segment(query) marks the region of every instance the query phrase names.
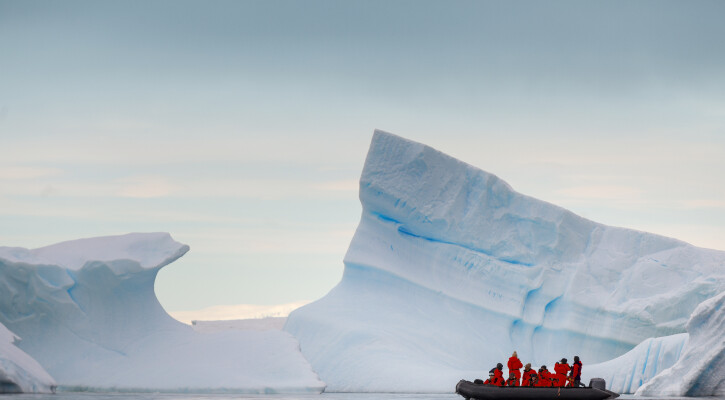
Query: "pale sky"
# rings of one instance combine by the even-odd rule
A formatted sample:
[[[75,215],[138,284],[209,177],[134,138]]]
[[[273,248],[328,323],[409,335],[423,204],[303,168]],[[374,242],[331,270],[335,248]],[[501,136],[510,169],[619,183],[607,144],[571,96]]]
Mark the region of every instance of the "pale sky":
[[[0,1],[0,246],[38,247],[76,238],[162,230],[191,247],[189,254],[161,270],[156,285],[157,295],[168,312],[189,311],[220,305],[274,305],[315,300],[328,292],[342,277],[343,258],[361,214],[356,187],[374,128],[382,129],[428,145],[502,178],[519,192],[562,206],[594,221],[672,236],[699,246],[725,249],[725,1],[337,1]]]

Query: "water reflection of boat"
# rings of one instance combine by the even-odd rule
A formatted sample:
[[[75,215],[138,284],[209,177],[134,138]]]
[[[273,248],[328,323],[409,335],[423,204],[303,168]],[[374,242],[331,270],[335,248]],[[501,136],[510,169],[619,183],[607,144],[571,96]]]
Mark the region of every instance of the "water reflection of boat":
[[[544,400],[551,399],[574,400],[595,400],[614,399],[620,395],[605,389],[605,384],[603,379],[593,379],[588,387],[569,388],[565,387],[561,388],[557,387],[501,387],[490,385],[475,383],[465,380],[460,380],[456,386],[456,393],[462,396],[466,399],[489,400]]]

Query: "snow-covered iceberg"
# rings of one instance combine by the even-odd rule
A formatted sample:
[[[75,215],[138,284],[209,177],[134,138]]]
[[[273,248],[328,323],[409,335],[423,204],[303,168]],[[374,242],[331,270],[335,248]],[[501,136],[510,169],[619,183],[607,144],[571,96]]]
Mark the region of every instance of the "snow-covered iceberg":
[[[7,393],[19,393],[23,392],[46,393],[50,393],[55,391],[56,384],[52,377],[32,358],[14,345],[20,338],[8,330],[4,325],[0,324],[0,394]]]
[[[131,391],[215,392],[320,392],[325,388],[300,353],[297,340],[286,332],[253,330],[200,333],[170,317],[162,308],[154,293],[154,282],[159,269],[184,255],[190,248],[175,241],[167,233],[149,233],[76,240],[33,250],[0,246],[0,322],[23,339],[17,346],[38,361],[57,382],[61,390],[77,389]]]
[[[648,340],[686,333],[686,321],[699,304],[725,291],[725,252],[698,248],[681,241],[643,232],[603,225],[581,217],[562,208],[518,193],[500,179],[424,145],[376,130],[360,180],[361,220],[344,260],[345,268],[341,282],[325,297],[291,313],[284,328],[300,341],[302,352],[331,391],[382,391],[421,392],[450,391],[459,378],[476,379],[517,349],[520,359],[538,366],[579,355],[586,366],[616,358]],[[661,363],[673,363],[664,354],[674,352],[685,335],[659,343],[666,347]],[[716,359],[706,367],[719,368]]]

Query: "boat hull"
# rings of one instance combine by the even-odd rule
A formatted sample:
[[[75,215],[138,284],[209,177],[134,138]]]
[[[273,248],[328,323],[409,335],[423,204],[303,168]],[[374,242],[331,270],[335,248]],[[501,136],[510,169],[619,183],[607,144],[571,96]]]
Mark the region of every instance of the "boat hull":
[[[550,399],[573,400],[597,400],[612,399],[618,397],[617,393],[590,387],[569,388],[547,387],[500,387],[491,385],[479,384],[464,380],[461,380],[456,387],[456,393],[467,399],[488,400],[545,400]]]

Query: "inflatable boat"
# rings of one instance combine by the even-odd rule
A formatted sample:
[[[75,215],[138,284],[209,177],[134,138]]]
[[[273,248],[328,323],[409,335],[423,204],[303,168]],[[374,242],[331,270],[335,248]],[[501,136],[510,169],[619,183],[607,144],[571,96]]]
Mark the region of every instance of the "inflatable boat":
[[[456,386],[456,392],[467,400],[471,399],[482,400],[544,400],[551,399],[574,400],[595,400],[614,399],[620,395],[605,389],[605,383],[603,379],[596,378],[591,380],[590,385],[586,387],[503,387],[491,385],[475,383],[465,380],[460,380]]]

